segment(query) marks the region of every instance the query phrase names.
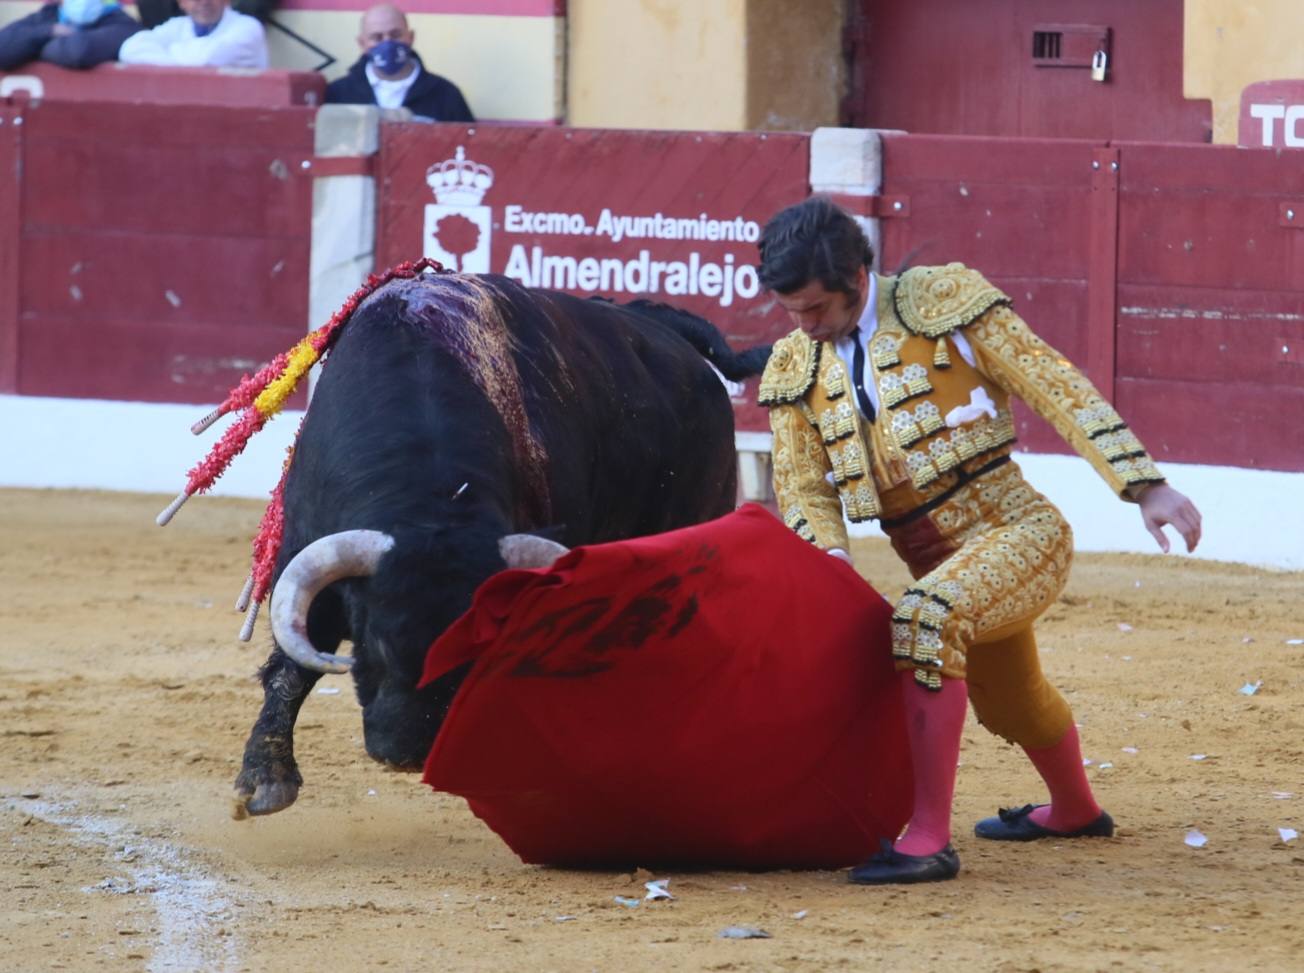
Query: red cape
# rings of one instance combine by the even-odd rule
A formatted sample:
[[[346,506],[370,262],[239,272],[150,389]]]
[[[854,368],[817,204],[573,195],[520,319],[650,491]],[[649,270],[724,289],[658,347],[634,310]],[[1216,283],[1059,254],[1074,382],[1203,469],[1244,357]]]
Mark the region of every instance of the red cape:
[[[910,813],[911,778],[901,703],[889,651],[890,607],[852,568],[803,542],[764,509],[749,505],[716,521],[655,536],[574,549],[546,570],[503,571],[480,586],[471,608],[429,649],[423,681],[474,660],[428,758],[423,779],[435,789],[457,794],[527,862],[600,867],[665,864],[747,867],[839,867],[862,860],[899,831]]]

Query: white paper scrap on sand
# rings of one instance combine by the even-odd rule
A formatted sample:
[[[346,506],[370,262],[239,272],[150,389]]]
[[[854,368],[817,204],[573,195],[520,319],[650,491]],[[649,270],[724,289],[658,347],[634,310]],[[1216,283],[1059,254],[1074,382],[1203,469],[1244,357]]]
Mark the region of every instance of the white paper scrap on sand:
[[[1207,759],[1207,755],[1202,753],[1198,754],[1192,754],[1190,757],[1191,760],[1196,761],[1202,761]]]
[[[1278,828],[1279,835],[1283,843],[1288,843],[1297,839],[1299,835],[1295,829],[1291,828]]]
[[[668,892],[666,887],[670,879],[663,879],[645,882],[646,891],[645,900],[653,901],[662,900],[674,901],[674,896]]]
[[[1304,639],[1298,638],[1294,638],[1292,639],[1287,639],[1286,642],[1287,645],[1304,645]]]
[[[1137,754],[1139,751],[1137,747],[1132,746],[1129,746],[1121,748],[1122,752],[1130,754]]]
[[[1238,691],[1241,695],[1252,696],[1257,694],[1262,685],[1262,680],[1258,680],[1252,683],[1248,682],[1243,685]]]
[[[1207,837],[1198,830],[1192,829],[1185,835],[1185,844],[1191,847],[1196,848],[1204,847],[1207,843]]]
[[[337,687],[321,687],[316,690],[317,694],[326,695],[337,695],[342,691]]]

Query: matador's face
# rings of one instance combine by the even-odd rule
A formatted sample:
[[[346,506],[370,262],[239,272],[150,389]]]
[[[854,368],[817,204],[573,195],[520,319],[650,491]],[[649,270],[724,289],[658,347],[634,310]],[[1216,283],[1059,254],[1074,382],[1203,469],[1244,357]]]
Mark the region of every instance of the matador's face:
[[[836,341],[850,333],[858,322],[867,297],[868,274],[862,267],[857,276],[856,282],[858,296],[852,296],[840,291],[829,291],[820,281],[812,281],[792,292],[775,294],[776,300],[787,312],[793,323],[812,339],[818,341]]]

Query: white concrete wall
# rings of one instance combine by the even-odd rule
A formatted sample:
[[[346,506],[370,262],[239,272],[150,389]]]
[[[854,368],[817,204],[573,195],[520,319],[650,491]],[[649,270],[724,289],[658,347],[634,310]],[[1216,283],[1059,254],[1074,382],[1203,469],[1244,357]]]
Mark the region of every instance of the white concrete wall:
[[[1304,511],[1289,498],[1304,496],[1304,474],[1187,464],[1165,463],[1159,465],[1172,486],[1189,496],[1203,515],[1203,537],[1193,557],[1292,570],[1304,570]],[[1075,550],[1159,554],[1161,549],[1143,526],[1137,505],[1119,501],[1086,461],[1079,457],[1015,452],[1015,457],[1031,484],[1061,508],[1074,530]],[[1181,538],[1171,529],[1167,530],[1173,554],[1187,557]],[[853,527],[853,536],[882,535],[876,527]]]
[[[198,438],[191,435],[188,426],[209,411],[204,406],[0,396],[0,487],[86,488],[160,493],[160,509],[183,486],[187,472],[218,439],[229,417]],[[1196,557],[1304,571],[1304,506],[1294,501],[1304,495],[1304,474],[1168,463],[1161,466],[1171,483],[1192,498],[1204,515],[1204,537]],[[1030,482],[1060,506],[1073,526],[1078,550],[1157,553],[1155,542],[1142,526],[1136,506],[1118,501],[1085,461],[1076,457],[1015,453]],[[211,492],[218,495],[266,497],[275,486],[286,450],[297,430],[302,413],[288,411],[274,418],[250,443]],[[178,516],[193,516],[203,498],[194,498]],[[856,537],[879,533],[874,527],[855,527]],[[761,434],[751,434],[745,448],[757,450]]]
[[[188,470],[202,459],[234,417],[226,417],[200,437],[192,435],[188,427],[211,410],[211,406],[142,403],[0,395],[0,486],[16,487],[101,489],[176,494],[185,484]],[[236,459],[211,492],[220,495],[266,497],[276,485],[286,451],[297,430],[303,413],[287,410],[271,420]]]

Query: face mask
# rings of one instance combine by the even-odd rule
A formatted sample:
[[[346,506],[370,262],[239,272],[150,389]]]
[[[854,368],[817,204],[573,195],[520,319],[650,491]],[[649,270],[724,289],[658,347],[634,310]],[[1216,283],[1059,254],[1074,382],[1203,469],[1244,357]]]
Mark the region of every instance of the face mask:
[[[372,64],[381,75],[394,75],[407,66],[413,55],[412,49],[408,45],[396,40],[389,39],[379,43],[369,51],[368,56]]]
[[[62,0],[60,7],[60,21],[79,26],[85,26],[93,23],[101,17],[104,9],[103,0]]]

